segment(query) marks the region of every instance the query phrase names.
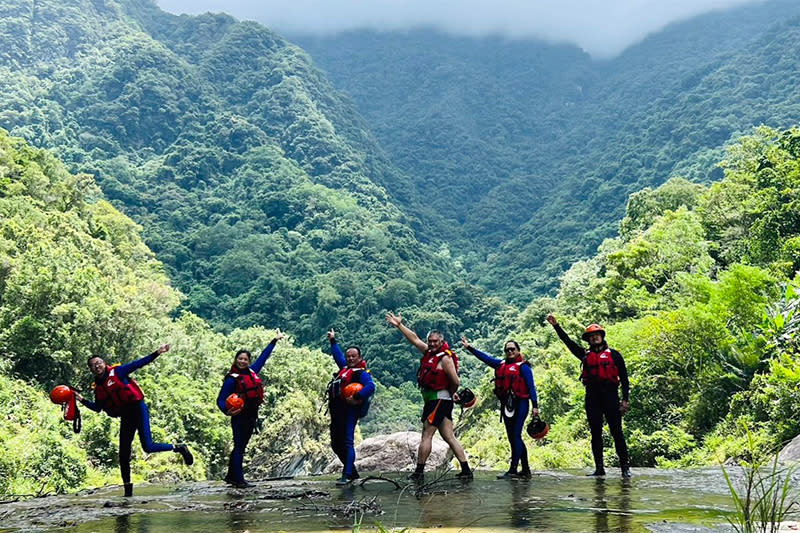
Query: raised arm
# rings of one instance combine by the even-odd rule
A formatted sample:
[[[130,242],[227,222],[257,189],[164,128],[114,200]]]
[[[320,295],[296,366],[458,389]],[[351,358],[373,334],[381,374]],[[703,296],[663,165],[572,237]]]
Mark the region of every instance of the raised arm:
[[[276,335],[271,341],[264,349],[260,355],[254,363],[250,367],[253,372],[259,373],[270,356],[276,345],[278,341],[286,337],[278,328]]]
[[[402,317],[399,313],[395,315],[390,311],[386,316],[387,322],[397,328],[411,344],[415,346],[423,355],[426,353],[428,347],[426,343],[419,338],[416,333],[411,330],[402,323]]]
[[[327,332],[328,339],[331,345],[331,352],[334,360],[339,369],[343,369],[346,365],[346,357],[342,351],[340,346],[336,340],[335,335],[335,331],[332,329]]]
[[[555,317],[549,313],[546,319],[552,326],[560,339],[567,347],[571,353],[581,360],[585,357],[586,353],[582,346],[572,340],[560,326]]]

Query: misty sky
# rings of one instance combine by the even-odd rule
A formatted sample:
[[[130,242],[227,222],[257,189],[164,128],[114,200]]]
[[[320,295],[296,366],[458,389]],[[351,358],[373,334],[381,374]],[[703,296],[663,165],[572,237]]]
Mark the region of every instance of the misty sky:
[[[456,35],[482,36],[490,34],[521,38],[531,37],[577,44],[596,58],[612,56],[671,22],[710,11],[764,0],[326,0],[155,0],[162,9],[174,13],[226,12],[240,19],[255,20],[280,33],[333,33],[346,30],[366,28],[381,30],[397,30],[431,26]]]

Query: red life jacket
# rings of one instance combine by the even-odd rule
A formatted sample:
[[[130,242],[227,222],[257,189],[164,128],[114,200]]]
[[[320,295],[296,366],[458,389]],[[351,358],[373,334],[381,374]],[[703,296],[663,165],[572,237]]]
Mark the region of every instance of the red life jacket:
[[[606,347],[603,351],[598,352],[588,351],[582,362],[582,366],[581,381],[585,384],[607,383],[615,385],[619,385],[619,376],[618,369],[613,359],[610,348]]]
[[[529,365],[520,355],[512,362],[503,362],[495,371],[495,384],[494,393],[499,399],[505,400],[508,396],[512,391],[517,398],[530,398],[530,393],[524,380],[521,375],[521,365]]]
[[[115,371],[118,364],[110,367],[108,372],[101,382],[95,381],[94,386],[96,400],[110,416],[115,417],[120,416],[121,407],[135,403],[144,399],[143,393],[134,379],[130,378],[128,383],[122,382],[117,376]]]
[[[443,343],[440,351],[428,350],[420,360],[420,364],[417,375],[417,379],[419,387],[436,391],[450,389],[450,381],[443,369],[439,368],[439,363],[445,355],[451,356],[454,362],[456,373],[458,370],[458,359],[456,353],[449,349],[448,343]]]
[[[357,381],[357,377],[361,372],[366,371],[366,361],[362,360],[354,367],[346,366],[341,368],[328,385],[328,392],[329,400],[331,400],[342,397],[342,392],[347,385]]]
[[[257,373],[254,372],[248,367],[244,372],[233,365],[231,369],[226,377],[232,377],[235,381],[235,392],[247,402],[252,401],[256,402],[256,405],[263,403],[264,393],[264,388],[262,382]]]

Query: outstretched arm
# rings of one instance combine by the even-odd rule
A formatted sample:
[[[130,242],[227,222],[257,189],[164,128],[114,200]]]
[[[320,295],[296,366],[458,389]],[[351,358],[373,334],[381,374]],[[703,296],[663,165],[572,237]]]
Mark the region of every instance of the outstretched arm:
[[[425,354],[427,350],[427,344],[418,337],[416,333],[411,330],[402,323],[402,316],[399,314],[395,315],[390,311],[386,316],[387,322],[397,328],[406,338],[414,346],[423,354]]]
[[[156,351],[144,357],[129,363],[120,366],[116,368],[116,374],[119,379],[125,382],[129,374],[151,363],[160,355],[170,350],[170,345],[164,344],[159,347]]]
[[[75,398],[83,405],[95,412],[99,412],[102,410],[102,406],[98,403],[85,399],[81,394],[76,391],[74,391]]]
[[[466,338],[463,334],[461,338],[461,343],[464,348],[474,355],[481,361],[492,368],[496,369],[501,365],[503,361],[499,359],[493,357],[473,347]]]

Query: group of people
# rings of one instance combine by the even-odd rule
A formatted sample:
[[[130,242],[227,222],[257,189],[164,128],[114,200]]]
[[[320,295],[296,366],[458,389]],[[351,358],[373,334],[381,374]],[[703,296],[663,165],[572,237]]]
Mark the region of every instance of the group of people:
[[[551,314],[546,318],[564,344],[581,362],[581,380],[585,387],[585,410],[591,433],[591,444],[595,465],[592,476],[604,476],[602,429],[604,417],[614,441],[623,477],[630,477],[627,447],[622,430],[622,416],[629,410],[629,383],[624,360],[619,352],[608,347],[603,329],[595,323],[587,327],[582,336],[588,348],[571,339]],[[433,438],[437,430],[460,463],[459,479],[468,480],[474,478],[465,451],[455,435],[452,412],[459,399],[458,357],[438,330],[431,330],[424,341],[404,323],[401,315],[390,312],[385,317],[421,354],[416,378],[424,401],[421,420],[423,426],[416,466],[409,478],[417,482],[424,480],[425,466],[431,452]],[[76,393],[76,399],[95,412],[104,410],[111,416],[120,418],[119,457],[125,496],[133,496],[130,472],[131,445],[136,431],[145,452],[175,451],[190,466],[194,458],[185,444],[153,443],[148,412],[142,391],[130,375],[170,349],[164,344],[152,354],[124,365],[110,366],[99,356],[91,356],[87,362],[94,379],[95,400],[91,401]],[[359,346],[349,346],[343,351],[332,328],[327,334],[337,371],[327,388],[331,448],[344,466],[336,485],[345,485],[360,477],[355,465],[354,433],[358,420],[366,414],[375,391],[375,386]],[[511,451],[509,470],[497,477],[505,479],[529,479],[531,475],[526,446],[522,436],[528,414],[539,416],[538,398],[531,365],[523,358],[519,344],[511,339],[505,343],[503,357],[494,357],[477,349],[462,335],[461,346],[495,371],[494,386]],[[229,460],[225,483],[241,488],[253,486],[243,477],[244,453],[257,425],[259,407],[264,399],[264,387],[259,374],[284,334],[279,331],[254,362],[249,350],[239,350],[224,380],[216,401],[219,409],[231,418],[234,445]],[[235,394],[243,401],[233,405],[226,400]]]

